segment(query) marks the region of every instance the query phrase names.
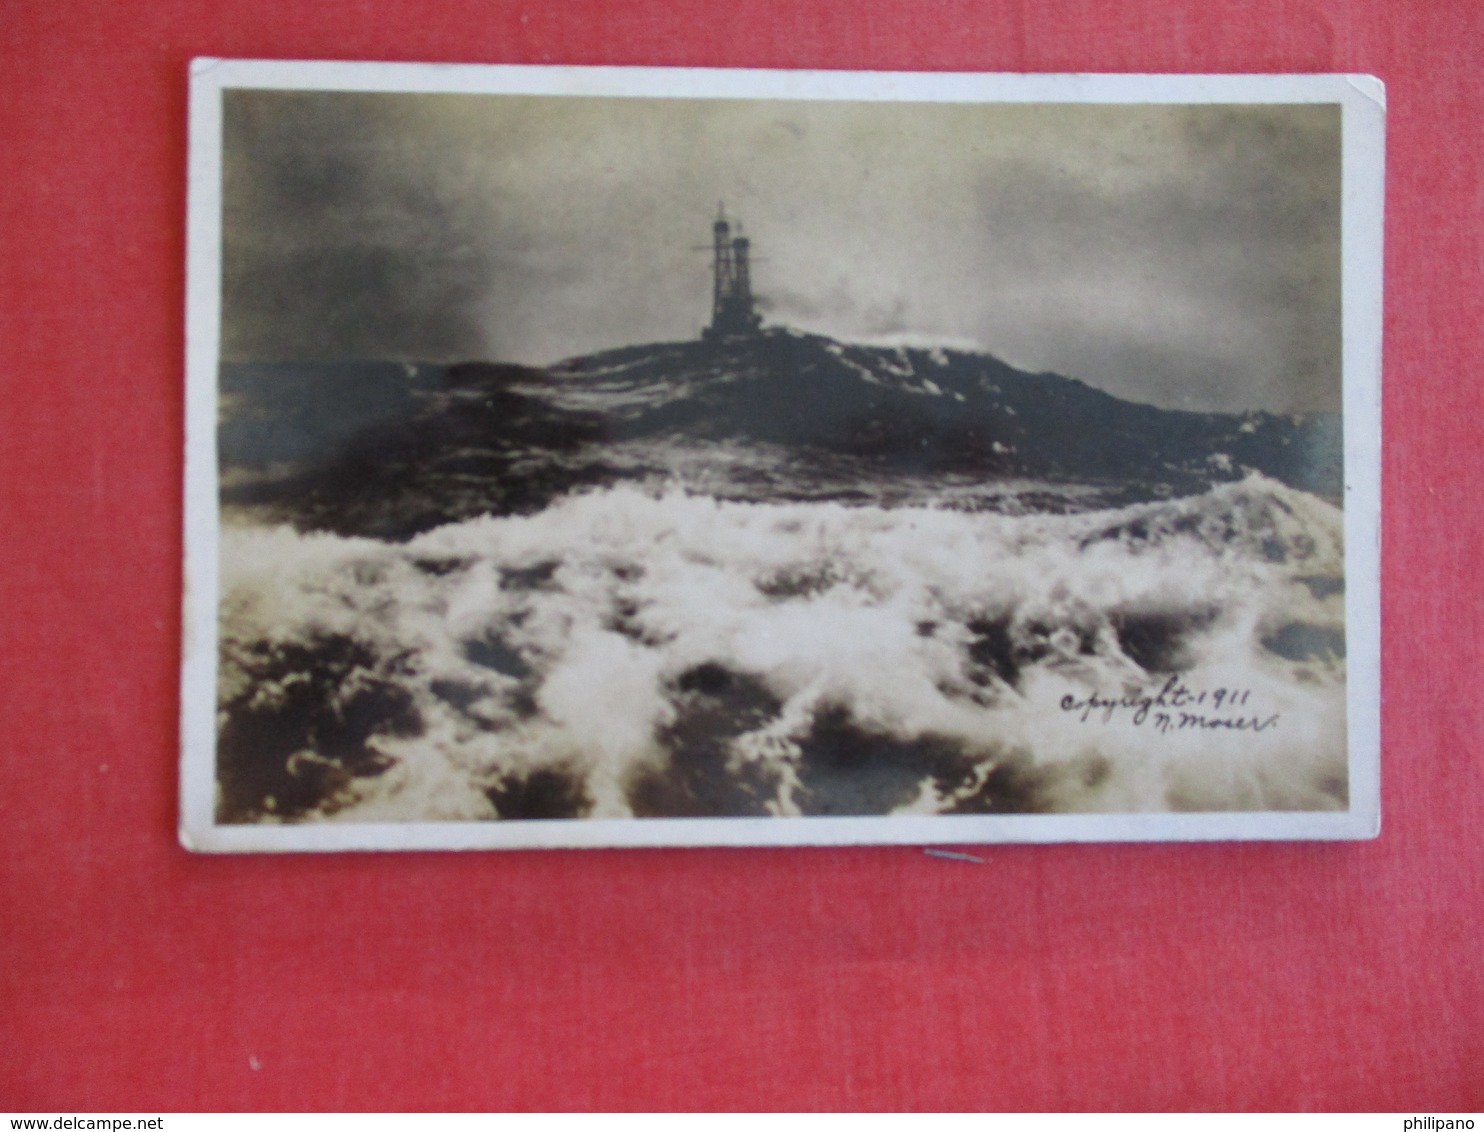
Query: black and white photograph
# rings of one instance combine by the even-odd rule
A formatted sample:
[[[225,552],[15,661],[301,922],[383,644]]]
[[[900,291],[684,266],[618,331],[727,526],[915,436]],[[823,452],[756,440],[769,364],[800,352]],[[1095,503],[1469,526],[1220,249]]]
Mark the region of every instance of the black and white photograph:
[[[200,62],[194,72],[188,317],[187,612],[183,716],[182,839],[201,850],[1372,837],[1379,819],[1376,735],[1381,107],[1349,77],[932,76]]]

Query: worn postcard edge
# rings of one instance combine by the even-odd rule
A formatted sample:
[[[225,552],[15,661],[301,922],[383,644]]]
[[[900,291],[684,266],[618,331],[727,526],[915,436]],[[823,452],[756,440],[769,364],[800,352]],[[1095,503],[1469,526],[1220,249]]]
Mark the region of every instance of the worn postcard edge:
[[[180,841],[188,850],[210,852],[535,848],[1365,839],[1380,833],[1380,506],[1382,299],[1385,95],[1381,82],[1369,75],[1206,75],[893,73],[364,63],[202,59],[192,61],[190,80],[187,229],[185,530],[180,749]],[[222,94],[229,89],[500,93],[619,97],[746,98],[928,102],[1240,103],[1339,103],[1342,108],[1342,273],[1344,490],[1349,810],[1341,812],[1243,812],[661,819],[220,825],[214,818],[218,598],[217,367],[221,314]]]

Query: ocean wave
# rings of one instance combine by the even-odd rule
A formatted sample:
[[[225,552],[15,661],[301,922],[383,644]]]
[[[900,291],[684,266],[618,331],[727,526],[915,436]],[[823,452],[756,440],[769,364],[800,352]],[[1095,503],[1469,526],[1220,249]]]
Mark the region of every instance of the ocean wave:
[[[925,507],[852,507],[833,502],[753,503],[623,485],[565,496],[534,515],[478,518],[441,527],[402,543],[246,525],[223,531],[217,814],[222,822],[1005,812],[1334,809],[1346,804],[1342,513],[1325,501],[1255,475],[1198,496],[1085,513],[1012,515]]]

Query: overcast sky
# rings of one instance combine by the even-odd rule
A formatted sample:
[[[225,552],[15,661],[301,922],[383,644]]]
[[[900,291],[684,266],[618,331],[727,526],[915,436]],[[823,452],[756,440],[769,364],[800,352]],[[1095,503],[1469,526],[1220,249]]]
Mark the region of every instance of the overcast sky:
[[[1339,107],[887,104],[229,91],[226,95],[223,357],[228,360],[500,360],[542,364],[608,347],[696,336],[711,312],[708,237],[719,200],[743,223],[759,260],[753,275],[766,320],[857,341],[937,342],[983,349],[1023,367],[1073,375],[1120,396],[1177,408],[1292,411],[1340,408]]]

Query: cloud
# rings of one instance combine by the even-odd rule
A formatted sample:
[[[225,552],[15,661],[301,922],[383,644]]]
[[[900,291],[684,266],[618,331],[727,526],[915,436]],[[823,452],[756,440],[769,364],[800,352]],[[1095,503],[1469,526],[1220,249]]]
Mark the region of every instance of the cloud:
[[[813,103],[235,91],[226,96],[224,356],[237,359],[389,358],[434,361],[479,357],[538,363],[623,344],[695,336],[710,310],[706,240],[719,199],[745,222],[759,260],[753,276],[769,319],[843,337],[971,340],[1022,365],[1068,373],[1134,399],[1212,409],[1339,407],[1339,111],[1333,106],[1216,107]]]

